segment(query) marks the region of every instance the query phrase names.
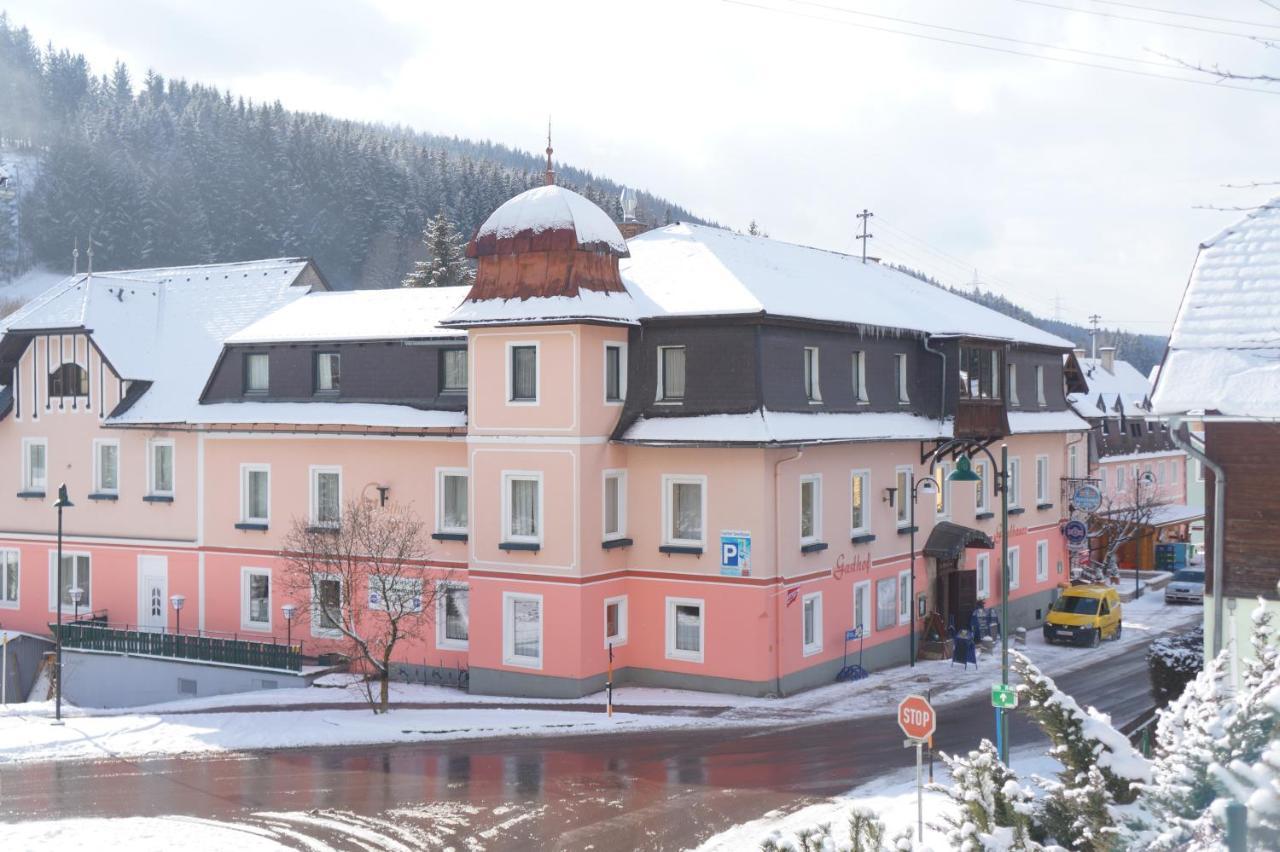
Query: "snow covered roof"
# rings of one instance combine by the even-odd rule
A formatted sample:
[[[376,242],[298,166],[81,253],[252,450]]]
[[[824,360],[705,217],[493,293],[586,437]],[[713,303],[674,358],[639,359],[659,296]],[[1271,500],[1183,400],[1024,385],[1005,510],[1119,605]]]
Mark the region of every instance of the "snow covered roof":
[[[494,211],[479,228],[467,249],[468,256],[473,258],[498,254],[516,254],[532,251],[559,250],[579,250],[607,252],[623,258],[628,254],[627,243],[610,217],[590,200],[564,187],[549,185],[528,190],[508,200]]]
[[[389,340],[460,336],[461,331],[439,327],[439,322],[456,308],[468,294],[469,286],[451,287],[420,287],[336,292],[316,291],[287,304],[228,337],[228,344],[330,341]]]
[[[523,299],[488,299],[477,301],[467,300],[444,321],[446,326],[465,326],[508,323],[601,322],[636,324],[643,310],[628,293],[613,293],[582,289],[576,296],[539,296]]]
[[[1122,413],[1127,417],[1146,417],[1149,413],[1150,382],[1147,377],[1126,361],[1114,360],[1112,371],[1106,370],[1100,358],[1077,357],[1088,388],[1088,393],[1069,394],[1068,399],[1074,409],[1082,416],[1088,418],[1117,417]]]
[[[461,411],[426,410],[404,405],[373,403],[313,402],[268,402],[246,401],[188,406],[182,419],[166,422],[206,426],[228,425],[345,426],[415,430],[466,430],[467,414]]]
[[[1205,411],[1232,418],[1280,419],[1280,197],[1276,198],[1202,245],[1178,313],[1153,395],[1154,410],[1162,415]]]
[[[855,413],[779,412],[762,409],[747,413],[641,418],[626,429],[619,439],[623,442],[664,445],[689,444],[805,444],[858,442],[888,440],[931,440],[953,438],[953,423],[906,412],[859,412]],[[1088,424],[1070,412],[1010,412],[1011,431],[1016,434],[1067,431],[1088,431]]]
[[[640,306],[640,316],[685,316],[763,314],[916,331],[936,335],[969,335],[1065,349],[1072,349],[1072,343],[879,263],[862,263],[858,257],[705,226],[681,223],[646,232],[629,240],[630,258],[621,262],[622,279]]]

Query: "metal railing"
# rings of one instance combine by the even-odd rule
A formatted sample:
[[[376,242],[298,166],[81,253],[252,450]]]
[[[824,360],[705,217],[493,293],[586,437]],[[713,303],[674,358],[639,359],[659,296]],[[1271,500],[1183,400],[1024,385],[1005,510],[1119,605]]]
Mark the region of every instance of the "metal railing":
[[[154,632],[89,621],[73,621],[62,624],[62,644],[64,648],[141,655],[293,671],[301,670],[301,651],[299,646],[260,641],[255,641],[211,635],[207,632],[195,633]],[[56,624],[50,624],[50,631],[56,635],[58,629]]]

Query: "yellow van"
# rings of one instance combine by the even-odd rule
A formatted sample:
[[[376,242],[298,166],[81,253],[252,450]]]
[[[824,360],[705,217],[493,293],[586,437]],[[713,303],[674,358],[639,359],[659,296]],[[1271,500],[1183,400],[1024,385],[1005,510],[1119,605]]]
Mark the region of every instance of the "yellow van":
[[[1122,614],[1119,596],[1115,588],[1102,585],[1082,585],[1067,588],[1054,603],[1043,626],[1046,643],[1067,642],[1097,647],[1104,638],[1118,641],[1122,632]]]

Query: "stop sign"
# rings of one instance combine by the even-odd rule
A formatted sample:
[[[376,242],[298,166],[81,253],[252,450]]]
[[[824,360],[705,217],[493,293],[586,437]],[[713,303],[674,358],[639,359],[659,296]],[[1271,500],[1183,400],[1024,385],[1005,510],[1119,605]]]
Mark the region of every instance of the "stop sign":
[[[917,695],[911,695],[902,700],[898,706],[898,722],[905,735],[909,738],[919,740],[925,740],[931,737],[936,729],[936,714],[934,709],[924,697]]]

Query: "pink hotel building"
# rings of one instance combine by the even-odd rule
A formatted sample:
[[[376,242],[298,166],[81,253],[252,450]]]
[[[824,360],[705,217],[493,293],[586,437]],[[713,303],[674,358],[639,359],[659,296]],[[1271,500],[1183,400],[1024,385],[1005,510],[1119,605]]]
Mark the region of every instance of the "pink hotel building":
[[[944,442],[963,437],[969,450],[1009,443],[1012,626],[1038,624],[1065,577],[1061,487],[1071,446],[1079,452],[1089,425],[1069,409],[1063,378],[1072,344],[872,261],[702,226],[675,224],[625,239],[606,213],[570,190],[551,185],[524,192],[497,209],[468,246],[479,267],[473,287],[332,292],[312,262],[296,259],[73,275],[0,324],[0,627],[47,635],[59,598],[69,614],[73,585],[85,590],[80,610],[150,631],[175,628],[169,595],[186,595],[181,627],[284,642],[283,604],[282,577],[281,540],[295,517],[332,523],[352,498],[410,502],[434,534],[428,577],[450,574],[431,639],[404,650],[401,673],[467,666],[472,692],[576,697],[601,688],[612,644],[617,682],[755,694],[786,693],[830,682],[841,666],[846,629],[864,627],[868,669],[908,662],[908,631],[933,611],[964,626],[973,608],[1000,595],[999,500],[985,454],[974,455],[981,484],[946,482],[957,454],[933,455]],[[54,589],[54,492],[65,481],[76,507],[66,512],[64,592]],[[309,655],[334,647],[331,634],[305,617],[291,628]],[[913,481],[940,477],[942,489],[909,505]],[[913,602],[908,549],[913,515],[918,551]]]

